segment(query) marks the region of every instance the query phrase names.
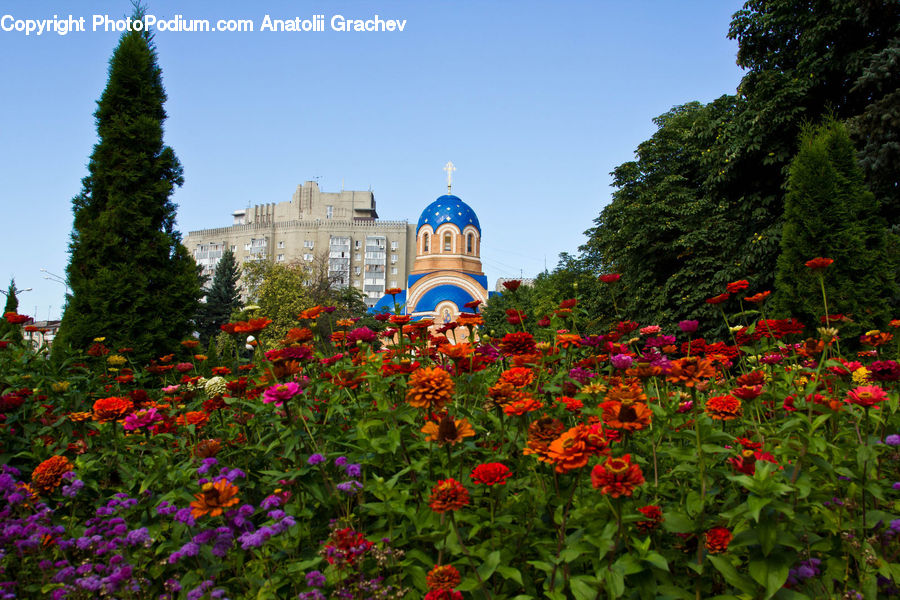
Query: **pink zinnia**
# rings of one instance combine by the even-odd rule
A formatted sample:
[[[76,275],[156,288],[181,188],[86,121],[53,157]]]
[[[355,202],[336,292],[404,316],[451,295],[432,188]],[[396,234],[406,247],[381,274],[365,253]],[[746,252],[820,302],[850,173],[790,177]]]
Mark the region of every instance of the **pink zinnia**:
[[[124,419],[123,428],[130,431],[149,427],[163,420],[162,416],[158,412],[156,408],[152,408],[139,410],[129,414]]]
[[[300,393],[301,389],[299,385],[295,382],[286,382],[288,383],[279,384],[266,389],[264,393],[263,403],[273,403],[277,406],[281,406],[285,400],[288,400]]]
[[[192,363],[185,362],[179,363],[175,366],[176,371],[183,373],[191,370],[195,367]]]
[[[861,386],[847,392],[846,402],[868,408],[876,406],[888,398],[887,394],[881,387],[875,386]]]
[[[660,325],[652,325],[644,327],[639,330],[642,335],[654,335],[660,333],[661,329]]]

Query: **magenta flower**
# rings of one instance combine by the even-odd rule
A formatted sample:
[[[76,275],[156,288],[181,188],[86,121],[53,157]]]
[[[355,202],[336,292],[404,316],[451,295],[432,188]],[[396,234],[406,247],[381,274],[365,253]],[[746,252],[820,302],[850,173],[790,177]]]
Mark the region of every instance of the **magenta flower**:
[[[692,333],[696,332],[699,326],[699,322],[695,320],[682,320],[678,325],[682,332],[687,333]]]
[[[288,400],[301,392],[300,386],[295,382],[288,382],[270,387],[265,390],[263,401],[265,403],[273,403],[277,406],[281,406],[285,400]]]
[[[626,369],[631,367],[633,361],[632,357],[626,354],[616,354],[611,357],[610,361],[613,367],[617,369]]]
[[[136,411],[126,416],[123,424],[123,428],[130,431],[149,427],[163,420],[162,415],[159,414],[156,408],[149,408]]]

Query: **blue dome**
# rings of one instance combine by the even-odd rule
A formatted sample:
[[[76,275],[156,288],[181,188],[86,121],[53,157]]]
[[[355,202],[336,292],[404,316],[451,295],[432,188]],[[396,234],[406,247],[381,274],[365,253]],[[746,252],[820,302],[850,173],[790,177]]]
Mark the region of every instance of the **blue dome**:
[[[474,210],[455,195],[443,195],[430,204],[422,213],[417,225],[416,232],[424,225],[430,225],[434,231],[442,224],[448,222],[457,226],[461,232],[467,225],[472,225],[481,233],[480,224]]]
[[[416,313],[434,311],[439,303],[448,300],[456,304],[458,310],[462,310],[465,304],[474,300],[471,294],[461,288],[451,284],[441,284],[425,292],[413,308]]]

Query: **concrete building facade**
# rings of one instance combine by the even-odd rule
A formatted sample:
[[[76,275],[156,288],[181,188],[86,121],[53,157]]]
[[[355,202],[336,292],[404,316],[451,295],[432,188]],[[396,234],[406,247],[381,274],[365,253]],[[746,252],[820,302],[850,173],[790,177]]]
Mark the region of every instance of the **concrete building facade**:
[[[374,194],[370,191],[343,191],[335,193],[322,192],[316,182],[308,181],[296,188],[291,201],[257,205],[232,212],[233,223],[229,226],[189,232],[183,241],[205,273],[211,277],[225,249],[230,248],[240,266],[252,260],[270,260],[277,263],[312,262],[318,259],[327,260],[329,276],[336,287],[352,286],[364,294],[368,306],[373,306],[384,294],[385,289],[404,285],[416,258],[416,228],[406,221],[387,221],[378,219]]]

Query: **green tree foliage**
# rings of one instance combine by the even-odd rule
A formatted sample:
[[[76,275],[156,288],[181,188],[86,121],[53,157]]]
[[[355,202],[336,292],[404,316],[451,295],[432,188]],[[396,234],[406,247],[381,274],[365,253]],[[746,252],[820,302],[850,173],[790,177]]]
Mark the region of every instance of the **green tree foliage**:
[[[845,336],[854,336],[869,329],[886,326],[890,316],[889,300],[895,290],[894,267],[886,257],[886,227],[874,195],[865,186],[862,171],[856,161],[854,148],[846,129],[840,122],[830,121],[816,128],[807,128],[802,137],[799,151],[791,166],[785,210],[782,252],[777,265],[775,305],[781,312],[801,318],[811,325],[817,325],[823,310],[819,281],[803,264],[809,259],[820,256],[834,259],[835,263],[824,272],[830,313],[847,313],[856,322],[853,328],[845,327],[842,331]]]
[[[99,140],[92,153],[81,193],[73,199],[74,222],[67,273],[70,290],[56,346],[86,347],[95,336],[105,336],[114,348],[119,343],[133,347],[138,359],[168,352],[174,343],[190,333],[201,293],[196,266],[175,229],[176,205],[169,199],[175,187],[183,184],[182,169],[172,149],[163,143],[164,102],[166,97],[152,39],[146,32],[130,31],[123,35],[110,60],[108,81],[95,113]]]
[[[367,314],[367,308],[360,292],[351,287],[337,288],[332,286],[332,282],[328,275],[327,259],[320,259],[312,263],[301,261],[284,264],[265,261],[254,261],[244,265],[244,282],[248,289],[251,302],[258,306],[253,316],[265,316],[273,321],[261,334],[260,341],[264,348],[269,348],[278,340],[284,337],[291,328],[301,326],[296,317],[304,310],[318,305],[336,308],[325,318],[320,318],[318,322],[320,336],[324,338],[330,337],[336,320],[347,318],[359,319],[358,326],[367,325],[374,330],[381,328],[373,318]]]
[[[736,95],[726,95],[706,105],[691,103],[675,108],[655,120],[659,130],[637,148],[636,159],[614,169],[614,197],[589,230],[578,261],[596,273],[620,271],[626,315],[642,321],[669,324],[685,318],[700,318],[703,328],[720,322],[715,311],[702,300],[721,292],[728,281],[749,279],[752,292],[773,289],[776,263],[780,255],[787,173],[803,124],[833,113],[839,120],[851,120],[858,135],[867,139],[860,156],[875,193],[884,199],[882,213],[891,225],[897,223],[900,202],[888,199],[898,194],[896,126],[891,125],[897,114],[897,51],[900,28],[900,2],[847,2],[843,0],[750,0],[733,18],[728,36],[739,41],[738,64],[747,70]]]
[[[5,339],[9,341],[22,341],[21,325],[14,325],[10,323],[0,315],[0,339]],[[6,295],[6,300],[3,314],[10,312],[17,313],[18,309],[18,298],[17,300],[15,281],[13,277],[10,282]]]
[[[196,328],[201,340],[205,344],[209,339],[217,334],[222,324],[229,322],[232,314],[241,306],[239,285],[240,271],[231,249],[226,249],[217,264],[210,287],[206,292],[206,302],[201,304],[197,319]]]

